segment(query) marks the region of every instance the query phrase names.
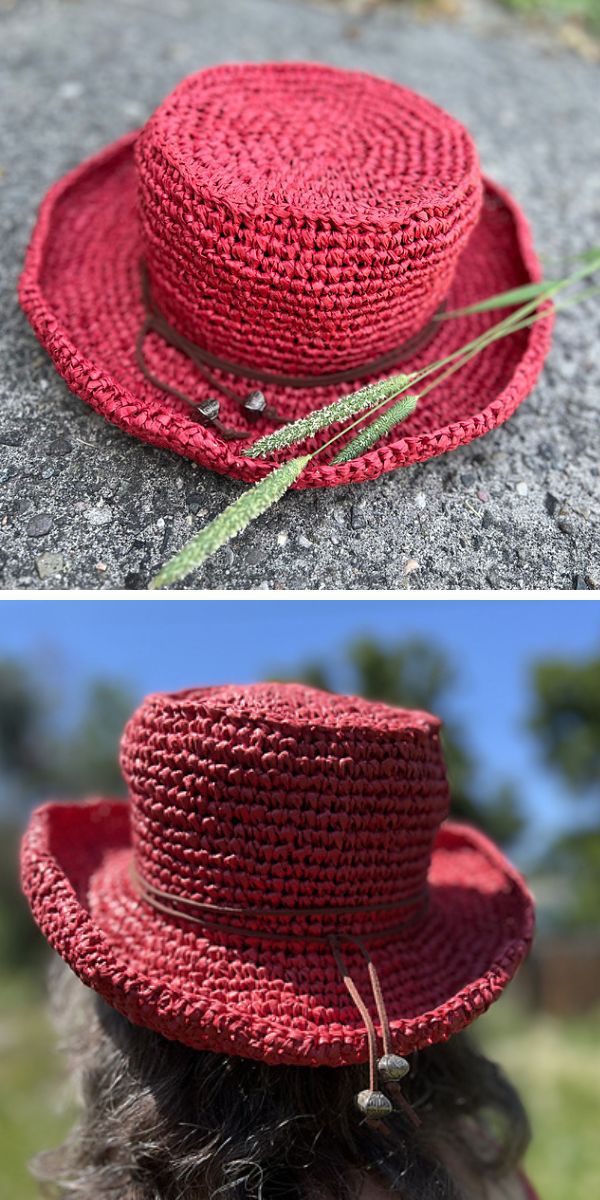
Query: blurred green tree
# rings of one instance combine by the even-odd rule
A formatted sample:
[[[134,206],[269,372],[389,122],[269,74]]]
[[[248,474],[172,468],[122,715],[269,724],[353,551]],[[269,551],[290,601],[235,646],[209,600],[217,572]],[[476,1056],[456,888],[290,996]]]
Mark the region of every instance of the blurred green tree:
[[[589,795],[592,790],[600,801],[600,656],[584,663],[570,662],[559,659],[541,661],[534,664],[532,670],[533,703],[529,726],[537,738],[547,764],[558,772],[574,794]]]
[[[3,812],[23,805],[28,794],[39,785],[43,779],[46,759],[45,750],[45,737],[49,713],[47,697],[39,686],[32,673],[24,664],[12,659],[0,661],[0,777],[3,794],[2,799]]]
[[[92,680],[86,685],[81,700],[76,703],[65,688],[53,695],[40,681],[38,667],[33,663],[8,659],[0,662],[0,962],[10,966],[35,966],[45,954],[45,944],[37,932],[20,891],[18,872],[19,845],[22,828],[31,807],[49,796],[71,799],[95,793],[123,796],[126,790],[118,767],[118,744],[124,723],[133,707],[134,699],[127,687],[118,680]]]
[[[62,794],[75,797],[98,792],[119,796],[127,794],[120,770],[118,755],[120,739],[124,725],[134,706],[134,700],[130,692],[120,681],[104,680],[92,680],[88,685],[77,722],[55,749],[53,775]]]
[[[534,663],[531,670],[532,707],[528,725],[538,742],[544,761],[558,776],[572,798],[581,802],[580,827],[561,834],[553,843],[543,857],[539,871],[569,881],[564,891],[568,897],[554,918],[556,924],[571,928],[599,927],[600,909],[600,655],[584,662],[575,662],[554,658]]]
[[[511,846],[524,831],[525,821],[517,791],[513,783],[508,780],[482,794],[477,786],[477,766],[464,731],[458,722],[449,715],[449,698],[457,684],[457,671],[442,649],[420,639],[407,639],[390,646],[370,637],[361,637],[348,644],[341,662],[331,661],[308,662],[292,673],[294,679],[328,691],[341,690],[338,686],[369,699],[405,707],[420,708],[442,714],[446,711],[442,736],[452,794],[452,816],[475,824],[504,846]]]

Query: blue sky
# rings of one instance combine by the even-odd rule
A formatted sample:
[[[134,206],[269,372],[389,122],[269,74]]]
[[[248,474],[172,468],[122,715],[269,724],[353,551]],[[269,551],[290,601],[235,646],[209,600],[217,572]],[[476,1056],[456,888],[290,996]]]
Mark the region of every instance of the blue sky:
[[[254,681],[279,670],[290,674],[297,663],[339,655],[348,639],[366,631],[388,641],[419,635],[445,648],[455,663],[461,680],[449,708],[469,729],[473,747],[488,777],[496,781],[511,774],[520,783],[542,834],[557,826],[570,806],[554,779],[543,770],[523,724],[527,703],[527,675],[529,663],[538,656],[585,657],[600,650],[600,609],[597,603],[568,600],[326,600],[231,600],[43,600],[4,600],[0,629],[0,653],[33,660],[54,686],[62,679],[73,698],[86,678],[94,675],[119,676],[129,683],[135,695],[199,684]]]

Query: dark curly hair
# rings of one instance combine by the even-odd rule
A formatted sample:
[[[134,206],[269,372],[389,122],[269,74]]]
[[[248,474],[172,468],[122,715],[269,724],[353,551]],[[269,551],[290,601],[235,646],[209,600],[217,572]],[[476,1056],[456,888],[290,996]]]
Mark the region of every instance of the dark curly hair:
[[[79,1087],[82,1111],[79,1123],[61,1148],[41,1154],[32,1165],[46,1195],[84,1200],[300,1200],[358,1197],[367,1172],[386,1190],[400,1192],[404,1200],[465,1200],[465,1196],[486,1195],[487,1182],[511,1180],[529,1138],[528,1120],[517,1094],[498,1068],[479,1053],[464,1035],[415,1053],[402,1090],[422,1122],[417,1129],[397,1112],[376,1128],[361,1120],[352,1099],[364,1085],[364,1067],[318,1068],[267,1065],[250,1060],[191,1049],[129,1022],[63,969],[52,977],[52,992],[62,1034]]]

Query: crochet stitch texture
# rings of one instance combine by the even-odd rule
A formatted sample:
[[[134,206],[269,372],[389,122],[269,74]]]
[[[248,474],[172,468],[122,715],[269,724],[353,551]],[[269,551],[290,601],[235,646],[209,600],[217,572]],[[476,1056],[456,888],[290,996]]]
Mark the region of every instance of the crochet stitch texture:
[[[402,1053],[446,1038],[467,1025],[499,996],[526,952],[532,934],[532,902],[523,880],[487,838],[471,829],[447,821],[448,791],[436,717],[296,686],[268,685],[200,689],[149,697],[132,717],[124,733],[121,762],[130,793],[129,805],[106,800],[43,806],[32,818],[21,852],[23,885],[36,919],[49,941],[83,980],[133,1021],[195,1047],[235,1053],[272,1062],[340,1065],[367,1059],[365,1028],[345,989],[327,939],[334,932],[359,988],[368,993],[367,967],[355,939],[364,938],[377,968],[390,1020],[395,1052]],[[136,874],[180,903],[181,913],[162,913],[137,886]],[[205,921],[200,907],[185,913],[185,899],[209,907]]]
[[[247,390],[253,389],[252,366],[286,374],[324,373],[370,361],[422,329],[444,298],[452,309],[540,277],[524,216],[506,192],[481,176],[472,139],[457,121],[408,89],[368,75],[308,63],[215,66],[183,81],[138,134],[130,135],[77,168],[51,190],[40,211],[20,285],[21,301],[36,333],[71,388],[123,430],[222,472],[254,483],[271,465],[242,457],[245,442],[228,443],[197,421],[189,407],[145,378],[135,358],[135,341],[144,317],[140,283],[140,258],[147,260],[153,296],[171,326],[205,349],[248,368]],[[550,344],[551,318],[489,347],[427,398],[398,430],[358,459],[332,467],[328,462],[340,445],[309,465],[295,487],[328,486],[359,481],[457,447],[504,422],[533,387]],[[144,346],[149,373],[199,402],[216,393],[185,355],[151,332]],[[492,312],[441,322],[433,340],[397,365],[407,372],[452,352],[495,322]],[[268,384],[262,389],[281,414],[292,420],[358,386],[349,384],[298,390]],[[253,424],[233,399],[221,397],[223,423],[255,437],[271,428],[266,418]],[[240,391],[240,379],[221,373],[222,383]]]

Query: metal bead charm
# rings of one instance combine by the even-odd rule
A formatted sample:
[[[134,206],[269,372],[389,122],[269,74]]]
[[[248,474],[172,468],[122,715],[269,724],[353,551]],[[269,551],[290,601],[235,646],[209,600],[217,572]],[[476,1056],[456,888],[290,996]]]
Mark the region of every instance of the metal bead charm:
[[[410,1068],[409,1064],[406,1059],[400,1056],[392,1054],[388,1054],[381,1057],[378,1062],[378,1072],[384,1082],[395,1082],[400,1080],[409,1072]]]
[[[251,413],[263,413],[267,406],[266,398],[263,393],[259,390],[255,390],[248,394],[244,402],[244,409]]]
[[[217,418],[220,410],[220,403],[218,399],[210,397],[197,405],[197,410],[205,419],[213,421]]]
[[[390,1115],[393,1110],[393,1106],[389,1099],[382,1092],[366,1089],[357,1094],[356,1099],[356,1103],[359,1110],[367,1120],[378,1120]]]

